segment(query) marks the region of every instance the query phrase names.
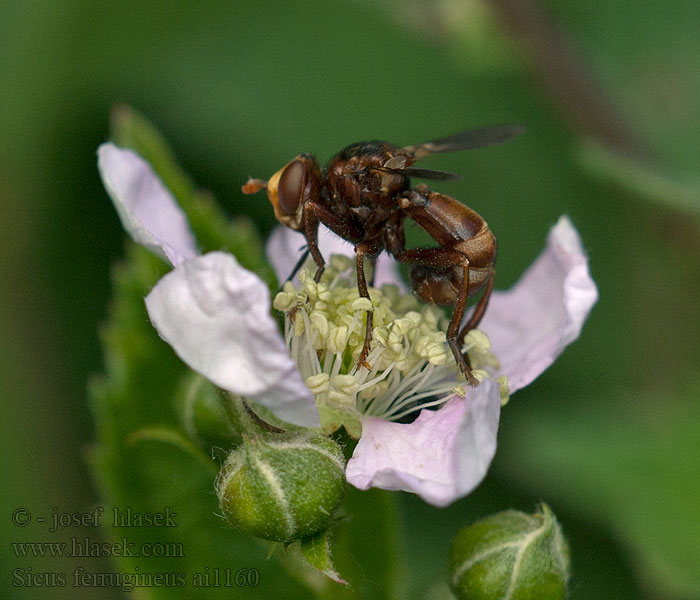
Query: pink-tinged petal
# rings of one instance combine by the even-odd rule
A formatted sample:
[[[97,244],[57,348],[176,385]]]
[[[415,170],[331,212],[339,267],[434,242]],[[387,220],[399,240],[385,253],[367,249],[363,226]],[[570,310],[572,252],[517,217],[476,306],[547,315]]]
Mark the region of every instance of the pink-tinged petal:
[[[272,232],[266,244],[266,254],[276,273],[279,282],[287,279],[306,247],[306,239],[302,234],[284,226],[278,226]],[[318,236],[319,248],[324,259],[328,260],[332,254],[340,254],[354,258],[354,249],[352,245],[321,225]],[[384,251],[378,258],[376,266],[375,285],[380,286],[384,284],[396,284],[402,292],[405,287],[399,275],[396,262]]]
[[[497,382],[486,380],[475,388],[468,388],[465,400],[455,396],[437,411],[423,409],[414,423],[402,424],[371,417],[362,420],[362,435],[346,468],[346,479],[359,490],[374,487],[391,490],[402,490],[416,493],[426,501],[436,506],[445,506],[471,492],[482,481],[495,454],[498,424],[500,415],[500,396]]]
[[[546,249],[529,268],[514,287],[506,292],[494,292],[480,327],[490,337],[493,352],[501,362],[501,373],[508,375],[511,393],[529,384],[553,363],[566,346],[579,336],[582,326],[598,296],[598,290],[589,273],[588,262],[578,233],[568,218],[563,216],[549,232]]]
[[[397,286],[400,293],[404,293],[408,290],[399,273],[397,261],[391,257],[388,253],[382,252],[377,259],[375,269],[374,285],[377,287],[387,284],[392,284]]]
[[[319,426],[319,418],[313,395],[304,383],[269,312],[270,304],[268,288],[258,276],[240,266],[232,255],[220,252],[213,252],[182,263],[158,282],[146,299],[148,314],[161,337],[170,344],[185,363],[221,388],[253,400],[269,408],[278,416],[288,422],[306,426]]]
[[[112,200],[125,229],[137,243],[142,244],[161,256],[165,257],[175,266],[197,255],[196,243],[184,214],[169,191],[154,172],[149,164],[133,151],[119,148],[111,143],[101,144],[98,150],[98,167],[105,187]]]
[[[305,238],[302,234],[284,226],[279,225],[273,229],[266,243],[265,252],[268,260],[272,266],[280,283],[286,280],[289,276],[306,247],[306,242]]]

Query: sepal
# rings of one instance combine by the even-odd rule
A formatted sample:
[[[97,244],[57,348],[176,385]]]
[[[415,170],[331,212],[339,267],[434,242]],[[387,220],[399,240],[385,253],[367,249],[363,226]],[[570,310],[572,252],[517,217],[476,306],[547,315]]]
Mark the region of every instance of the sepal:
[[[317,534],[312,537],[302,539],[300,544],[302,554],[308,563],[316,570],[336,583],[343,585],[348,585],[348,582],[343,579],[335,568],[331,556],[331,545],[329,532],[327,530]]]

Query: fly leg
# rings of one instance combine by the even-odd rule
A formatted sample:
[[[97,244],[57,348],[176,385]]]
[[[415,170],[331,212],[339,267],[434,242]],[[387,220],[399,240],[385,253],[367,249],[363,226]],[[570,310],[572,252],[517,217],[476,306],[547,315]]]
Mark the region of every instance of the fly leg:
[[[318,213],[323,207],[311,201],[307,201],[304,205],[304,231],[308,246],[308,250],[311,254],[317,266],[316,272],[314,276],[314,281],[318,284],[325,268],[325,262],[320,252],[318,245],[318,230],[319,220]]]
[[[478,381],[472,374],[468,358],[463,355],[459,341],[460,325],[465,312],[470,290],[469,282],[470,260],[463,254],[450,248],[427,248],[406,250],[396,255],[396,260],[427,269],[413,269],[412,276],[414,289],[421,298],[439,305],[448,305],[454,302],[453,311],[446,334],[446,340],[460,369],[471,386],[478,386]]]
[[[470,331],[478,326],[486,310],[494,285],[494,271],[491,267],[485,289],[481,297],[476,305],[472,314],[467,322],[462,327],[457,338],[460,347],[463,347],[465,335]]]
[[[355,243],[362,239],[362,233],[354,221],[339,216],[330,209],[323,205],[313,201],[307,201],[304,205],[304,212],[305,234],[310,252],[317,266],[317,270],[313,280],[319,282],[325,268],[325,262],[319,250],[317,241],[318,223],[320,222],[342,238]]]
[[[375,259],[377,254],[381,248],[376,243],[370,242],[361,242],[355,246],[356,256],[356,266],[358,290],[360,297],[365,298],[371,301],[365,276],[364,269],[364,257]],[[358,359],[357,364],[371,370],[371,366],[366,361],[370,348],[373,332],[373,309],[368,309],[366,315],[365,337],[363,347]]]

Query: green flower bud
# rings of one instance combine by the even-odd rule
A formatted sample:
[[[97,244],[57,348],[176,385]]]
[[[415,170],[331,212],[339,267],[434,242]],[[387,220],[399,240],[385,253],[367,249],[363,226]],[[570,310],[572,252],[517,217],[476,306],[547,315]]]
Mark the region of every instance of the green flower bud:
[[[345,459],[340,447],[332,440],[314,432],[294,430],[283,433],[267,432],[245,437],[242,444],[231,453],[222,468],[216,486],[222,512],[231,524],[254,536],[270,540],[288,542],[309,537],[326,528],[343,495]]]
[[[531,515],[511,510],[495,514],[462,529],[458,534],[453,544],[450,559],[450,572],[452,589],[460,600],[560,600],[565,598],[569,571],[569,555],[568,546],[556,518],[547,505],[542,505],[542,512]]]

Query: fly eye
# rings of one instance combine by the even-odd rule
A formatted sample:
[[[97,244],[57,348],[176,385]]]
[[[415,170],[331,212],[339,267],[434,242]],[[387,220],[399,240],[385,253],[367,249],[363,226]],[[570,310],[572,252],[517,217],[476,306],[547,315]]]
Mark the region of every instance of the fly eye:
[[[304,164],[301,160],[293,160],[284,169],[280,177],[277,190],[279,207],[284,214],[293,215],[297,213],[302,197],[306,170]]]

